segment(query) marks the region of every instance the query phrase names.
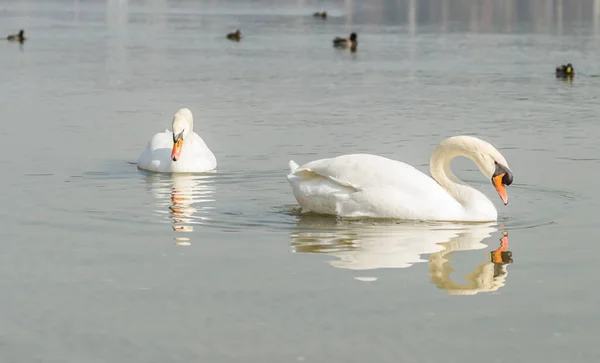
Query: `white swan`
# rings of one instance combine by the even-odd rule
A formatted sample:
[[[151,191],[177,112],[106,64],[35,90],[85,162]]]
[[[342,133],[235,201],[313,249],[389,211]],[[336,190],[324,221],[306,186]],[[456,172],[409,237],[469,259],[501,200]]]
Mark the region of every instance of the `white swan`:
[[[484,194],[460,181],[451,171],[450,164],[453,158],[463,156],[473,160],[485,177],[490,178],[505,206],[508,202],[505,186],[512,184],[513,176],[504,157],[489,143],[471,136],[454,136],[443,141],[433,152],[430,165],[431,178],[408,164],[379,156],[364,154],[354,154],[318,160],[299,166],[294,161],[290,161],[291,173],[287,176],[296,199],[304,212],[312,211],[317,213],[351,217],[389,218],[415,220],[464,221],[480,222],[497,221],[497,212],[493,204]]]
[[[163,173],[196,173],[210,171],[215,169],[217,165],[216,158],[200,136],[193,131],[193,117],[191,111],[186,108],[182,108],[174,115],[172,123],[172,131],[167,130],[162,133],[158,133],[154,135],[143,152],[138,159],[137,164],[139,169]]]

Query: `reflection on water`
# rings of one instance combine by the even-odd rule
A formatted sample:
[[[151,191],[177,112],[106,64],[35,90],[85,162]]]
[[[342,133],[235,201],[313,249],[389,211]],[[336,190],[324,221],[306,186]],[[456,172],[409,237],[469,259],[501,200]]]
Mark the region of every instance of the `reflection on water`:
[[[559,81],[564,82],[571,86],[573,85],[573,81],[574,77],[558,77],[557,75],[556,79]]]
[[[488,32],[493,30],[504,31],[511,31],[520,23],[529,23],[535,31],[548,30],[552,25],[556,25],[559,30],[564,22],[580,22],[584,21],[593,23],[595,32],[597,31],[600,11],[600,0],[563,0],[549,1],[527,0],[483,1],[413,0],[383,0],[379,6],[366,7],[360,2],[346,1],[343,10],[347,24],[367,23],[384,24],[407,24],[409,33],[415,35],[418,25],[438,24],[445,30],[452,26],[462,24],[468,27],[471,32]]]
[[[211,214],[214,209],[215,175],[211,174],[194,175],[190,174],[180,174],[166,175],[154,173],[145,173],[145,179],[150,187],[152,193],[156,199],[156,209],[153,210],[158,216],[162,217],[172,225],[173,232],[190,232],[194,231],[194,225],[198,225],[211,219]],[[192,243],[189,237],[180,236],[175,237],[175,243],[184,246],[188,246]]]
[[[429,262],[429,269],[432,283],[451,294],[469,295],[481,292],[495,291],[504,286],[507,275],[506,265],[512,262],[512,253],[508,250],[508,237],[506,233],[501,239],[500,248],[491,252],[487,261],[476,266],[473,272],[464,276],[467,283],[462,285],[453,281],[450,276],[453,271],[450,257],[454,252],[484,249],[487,245],[480,243],[498,229],[492,224],[402,224],[359,221],[345,221],[327,217],[312,215],[301,215],[295,230],[291,234],[291,245],[294,253],[321,253],[333,256],[338,259],[329,262],[332,267],[354,270],[371,270],[383,268],[406,268],[420,262]],[[364,281],[374,281],[374,278],[359,278]],[[427,260],[422,255],[430,255]]]
[[[500,241],[500,247],[490,252],[490,260],[484,263],[477,265],[473,272],[467,274],[464,278],[468,284],[459,284],[452,280],[450,276],[453,270],[450,264],[451,260],[450,258],[451,254],[458,251],[471,250],[468,241],[465,245],[465,240],[462,233],[446,242],[441,243],[445,250],[429,255],[429,270],[431,278],[431,282],[440,288],[446,290],[449,294],[458,295],[473,295],[479,292],[490,292],[495,291],[505,286],[507,275],[507,265],[513,262],[512,257],[512,252],[507,250],[508,246],[508,237],[506,231]],[[475,238],[467,237],[471,242],[475,242]]]

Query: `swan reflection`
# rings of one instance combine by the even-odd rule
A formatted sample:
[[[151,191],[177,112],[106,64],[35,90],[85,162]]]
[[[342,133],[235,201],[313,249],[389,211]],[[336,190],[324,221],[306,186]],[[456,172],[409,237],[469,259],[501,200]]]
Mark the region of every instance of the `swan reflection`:
[[[195,225],[202,224],[210,220],[214,206],[215,198],[214,200],[215,185],[214,181],[215,175],[211,174],[177,174],[167,175],[153,173],[155,174],[147,174],[146,179],[150,187],[152,193],[156,199],[156,205],[155,214],[163,218],[167,222],[171,224],[174,232],[193,232]],[[179,236],[175,238],[175,243],[179,245],[186,246],[191,245],[191,240],[187,237]]]
[[[474,271],[463,277],[467,284],[456,283],[450,276],[453,270],[450,264],[451,260],[450,255],[455,252],[469,250],[468,246],[461,242],[456,243],[462,239],[462,234],[456,237],[447,242],[441,243],[445,250],[429,255],[429,271],[431,278],[431,282],[440,288],[446,290],[449,294],[458,295],[473,295],[479,292],[489,292],[496,291],[505,285],[507,276],[507,265],[513,262],[512,257],[512,252],[507,250],[508,246],[508,235],[505,231],[500,239],[500,247],[490,252],[489,257],[489,261],[477,265]]]
[[[494,224],[402,224],[365,221],[350,221],[315,215],[301,215],[295,229],[291,234],[291,250],[296,253],[321,253],[330,255],[337,258],[329,263],[332,267],[354,270],[371,270],[383,268],[407,268],[416,263],[428,262],[431,282],[448,293],[464,295],[495,291],[504,286],[507,275],[507,264],[512,263],[512,253],[508,250],[508,237],[505,233],[500,241],[500,247],[487,255],[487,260],[475,267],[473,272],[465,275],[466,284],[459,284],[452,280],[451,256],[454,252],[484,249],[488,246],[481,241],[490,237],[497,229]],[[363,281],[372,281],[376,278],[356,278]]]

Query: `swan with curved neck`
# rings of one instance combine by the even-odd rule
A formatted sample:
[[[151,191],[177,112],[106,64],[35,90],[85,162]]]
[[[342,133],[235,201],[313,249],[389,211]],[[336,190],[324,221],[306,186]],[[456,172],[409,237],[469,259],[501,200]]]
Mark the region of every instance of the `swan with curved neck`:
[[[492,202],[481,192],[458,179],[451,171],[450,164],[452,159],[461,156],[471,159],[478,167],[482,174],[491,181],[504,204],[509,203],[505,187],[512,183],[513,177],[507,162],[500,152],[487,142],[471,136],[454,136],[443,141],[433,152],[430,164],[431,177],[405,163],[374,155],[364,154],[353,154],[318,160],[299,166],[295,162],[290,161],[291,172],[288,177],[296,199],[304,211],[348,217],[365,217],[419,220],[462,221],[484,222],[497,220],[497,212]]]
[[[164,132],[155,134],[148,144],[146,148],[139,157],[137,162],[138,168],[154,172],[169,173],[196,173],[210,171],[215,169],[217,165],[216,159],[214,155],[200,136],[194,132],[193,115],[189,109],[183,108],[174,115],[172,123],[172,131],[167,130]]]

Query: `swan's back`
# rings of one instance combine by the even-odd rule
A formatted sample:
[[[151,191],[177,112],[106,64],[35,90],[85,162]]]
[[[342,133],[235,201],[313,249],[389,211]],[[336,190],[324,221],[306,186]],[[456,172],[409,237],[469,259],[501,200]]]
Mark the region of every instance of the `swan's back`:
[[[367,154],[350,154],[333,158],[316,160],[298,167],[292,175],[302,178],[310,178],[312,173],[333,180],[341,184],[358,190],[370,187],[392,185],[398,187],[402,185],[408,188],[417,188],[426,187],[437,184],[434,180],[412,166],[402,162],[379,156]]]

